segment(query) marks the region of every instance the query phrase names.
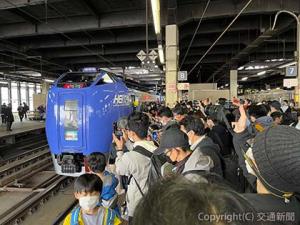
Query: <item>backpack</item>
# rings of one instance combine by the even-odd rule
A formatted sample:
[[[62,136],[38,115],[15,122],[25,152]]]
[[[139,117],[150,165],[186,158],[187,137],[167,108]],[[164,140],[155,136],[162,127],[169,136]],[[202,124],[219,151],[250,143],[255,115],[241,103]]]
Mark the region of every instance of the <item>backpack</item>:
[[[150,159],[150,168],[147,179],[146,184],[149,186],[153,185],[156,181],[162,177],[161,170],[162,165],[167,161],[163,157],[163,155],[155,155],[151,152],[144,148],[140,146],[136,146],[132,151],[138,152],[140,154]],[[134,175],[130,175],[128,182],[128,185],[133,178],[142,196],[144,196],[144,194],[140,186],[137,181],[133,176]]]
[[[116,216],[116,213],[112,210],[105,208],[104,221],[105,222],[106,220],[106,223],[102,225],[114,225],[114,221]],[[70,225],[79,225],[79,219],[80,211],[81,207],[79,206],[72,210],[71,215],[71,221]]]

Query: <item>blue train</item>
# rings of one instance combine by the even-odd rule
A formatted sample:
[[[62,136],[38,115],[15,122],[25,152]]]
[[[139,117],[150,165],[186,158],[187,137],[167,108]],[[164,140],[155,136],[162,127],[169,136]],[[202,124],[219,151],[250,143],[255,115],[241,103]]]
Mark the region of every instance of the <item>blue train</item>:
[[[112,139],[113,123],[123,116],[129,115],[132,111],[132,97],[130,91],[123,82],[123,81],[114,74],[103,70],[98,70],[95,72],[69,72],[64,74],[58,78],[48,92],[47,107],[46,132],[52,156],[56,173],[63,175],[74,176],[78,176],[86,171],[85,156],[93,152],[99,152],[106,153],[109,151]]]

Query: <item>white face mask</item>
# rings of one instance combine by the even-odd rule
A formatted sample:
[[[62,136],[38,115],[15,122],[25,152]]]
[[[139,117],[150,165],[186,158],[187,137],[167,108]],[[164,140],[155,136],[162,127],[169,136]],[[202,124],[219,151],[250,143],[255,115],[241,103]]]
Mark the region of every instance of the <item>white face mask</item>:
[[[190,146],[193,144],[190,138],[189,133],[192,131],[190,131],[186,133],[188,137],[188,141]]]
[[[99,200],[100,196],[96,196],[92,195],[94,196],[88,196],[80,197],[79,200],[79,205],[80,205],[82,209],[86,210],[90,210],[93,209],[99,204]]]
[[[251,167],[247,161],[248,160],[245,160],[246,166],[248,173],[252,174],[252,175],[256,176],[254,171]],[[246,154],[252,161],[254,160],[252,148],[249,148],[246,153]]]

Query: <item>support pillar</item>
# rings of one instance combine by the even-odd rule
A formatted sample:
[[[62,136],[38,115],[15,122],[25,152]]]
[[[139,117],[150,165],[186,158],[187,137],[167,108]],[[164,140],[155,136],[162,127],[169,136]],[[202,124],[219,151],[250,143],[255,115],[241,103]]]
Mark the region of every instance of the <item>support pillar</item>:
[[[50,84],[46,82],[42,82],[41,87],[41,93],[47,95],[48,93],[49,87],[50,89]]]
[[[174,107],[178,98],[177,82],[178,64],[178,44],[179,40],[178,35],[178,26],[173,24],[174,25],[167,25],[166,28],[166,105],[170,107]]]
[[[297,27],[297,41],[296,39],[297,45],[297,50],[296,54],[297,54],[296,58],[297,64],[297,75],[298,85],[299,86],[295,87],[295,99],[294,99],[299,109],[300,107],[300,15],[298,16]]]
[[[12,88],[11,84],[11,80],[9,80],[8,83],[8,103],[12,103],[12,92],[11,88]]]
[[[234,98],[232,97],[237,97],[238,84],[237,80],[238,76],[238,71],[236,70],[230,70],[230,99]]]

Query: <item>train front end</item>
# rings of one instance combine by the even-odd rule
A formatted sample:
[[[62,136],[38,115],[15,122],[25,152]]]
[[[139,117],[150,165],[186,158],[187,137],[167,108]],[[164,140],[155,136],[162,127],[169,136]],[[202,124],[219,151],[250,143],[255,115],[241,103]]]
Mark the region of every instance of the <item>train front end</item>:
[[[48,93],[47,109],[46,132],[49,145],[51,152],[55,170],[57,174],[71,176],[79,176],[87,171],[87,167],[85,157],[93,152],[101,152],[105,154],[109,151],[112,139],[112,125],[120,116],[124,116],[130,114],[130,103],[122,106],[115,104],[115,99],[119,92],[123,92],[126,96],[126,86],[120,83],[105,71],[98,73],[68,73],[61,76],[55,83]]]

